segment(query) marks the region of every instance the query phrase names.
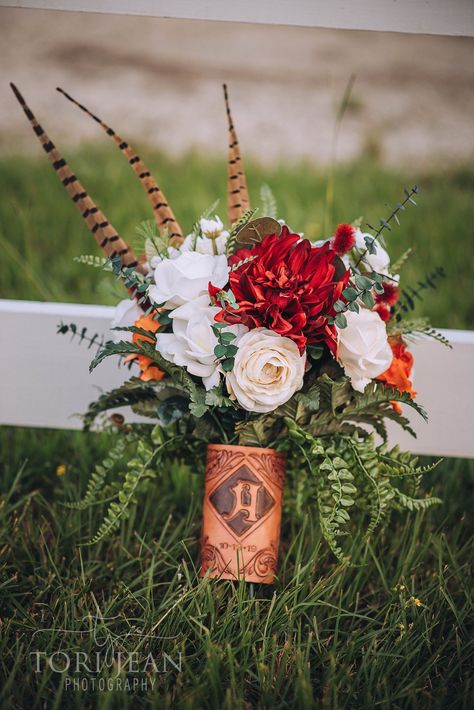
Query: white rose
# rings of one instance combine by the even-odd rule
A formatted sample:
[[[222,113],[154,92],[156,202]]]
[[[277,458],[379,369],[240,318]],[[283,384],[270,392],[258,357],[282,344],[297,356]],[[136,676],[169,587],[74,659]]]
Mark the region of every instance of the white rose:
[[[359,313],[348,311],[345,314],[347,321],[347,328],[338,329],[339,342],[338,353],[338,359],[346,374],[351,380],[352,387],[359,392],[363,392],[367,384],[373,379],[387,370],[392,361],[392,351],[388,342],[385,324],[376,312],[361,307]]]
[[[388,275],[389,273],[390,258],[386,250],[380,245],[378,241],[374,242],[375,253],[371,255],[368,251],[364,256],[364,262],[374,271],[381,274]],[[364,233],[359,229],[355,229],[355,235],[356,247],[364,252],[367,248],[364,237],[374,238],[370,233]]]
[[[228,280],[229,269],[225,255],[215,256],[193,252],[185,252],[173,259],[165,259],[156,265],[154,276],[155,284],[149,287],[148,292],[150,299],[157,304],[164,304],[165,308],[170,309],[175,308],[195,299],[207,292],[209,281],[218,287],[224,287]]]
[[[251,330],[234,341],[238,347],[233,370],[226,375],[226,383],[229,392],[245,410],[262,413],[271,411],[290,399],[293,394],[302,387],[305,368],[306,357],[300,355],[298,348],[292,340],[262,327]]]
[[[135,321],[145,314],[135,299],[124,299],[117,304],[112,321],[111,328],[118,327],[129,327],[134,325]],[[111,331],[111,339],[115,342],[123,341],[130,342],[132,341],[132,333],[124,331]]]
[[[219,363],[214,354],[214,349],[218,342],[211,327],[214,322],[214,317],[221,308],[209,306],[209,297],[204,295],[177,308],[171,313],[173,333],[157,333],[156,348],[163,357],[177,365],[185,367],[189,373],[202,378],[205,388],[208,390],[217,385],[220,379]],[[233,326],[225,329],[238,335],[248,330],[243,326]]]
[[[191,251],[195,251],[199,253],[212,255],[215,254],[220,255],[225,253],[226,244],[229,236],[229,232],[223,228],[223,223],[216,214],[215,219],[200,219],[200,228],[202,236],[197,237],[193,234],[188,235],[185,239],[181,247],[181,252]]]

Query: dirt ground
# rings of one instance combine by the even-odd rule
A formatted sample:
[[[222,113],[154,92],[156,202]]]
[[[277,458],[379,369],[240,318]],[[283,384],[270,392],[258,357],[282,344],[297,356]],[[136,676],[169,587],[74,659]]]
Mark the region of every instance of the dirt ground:
[[[474,157],[474,39],[312,29],[70,13],[0,8],[0,150],[33,152],[36,148],[31,134],[7,83],[15,81],[54,140],[62,147],[97,138],[106,141],[95,124],[54,90],[59,84],[113,126],[122,136],[149,142],[176,154],[195,148],[213,152],[225,152],[226,134],[221,82],[229,83],[234,116],[243,150],[265,161],[305,158],[324,165],[330,158],[336,111],[351,73],[357,77],[338,140],[338,160],[352,159],[363,153],[380,157],[391,166],[415,163],[421,166],[459,163]]]

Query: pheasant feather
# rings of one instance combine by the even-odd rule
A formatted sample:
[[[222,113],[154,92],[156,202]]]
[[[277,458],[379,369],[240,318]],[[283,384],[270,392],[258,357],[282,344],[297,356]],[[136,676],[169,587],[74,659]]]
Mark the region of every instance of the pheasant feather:
[[[135,268],[140,271],[144,270],[137,260],[135,255],[91,198],[77,177],[72,171],[38,121],[15,85],[11,83],[10,85],[55,171],[72,200],[77,206],[81,212],[82,216],[98,244],[109,258],[119,256],[123,266]]]
[[[70,101],[77,106],[101,126],[116,144],[127,159],[130,166],[139,179],[153,208],[156,223],[161,234],[167,233],[171,245],[177,247],[184,241],[183,233],[162,191],[144,163],[127,142],[117,135],[114,130],[110,127],[97,116],[58,86],[57,90]]]
[[[226,110],[228,121],[228,136],[229,140],[228,159],[228,214],[231,224],[235,223],[250,206],[249,198],[245,175],[238,141],[231,114],[228,97],[227,86],[223,85]]]

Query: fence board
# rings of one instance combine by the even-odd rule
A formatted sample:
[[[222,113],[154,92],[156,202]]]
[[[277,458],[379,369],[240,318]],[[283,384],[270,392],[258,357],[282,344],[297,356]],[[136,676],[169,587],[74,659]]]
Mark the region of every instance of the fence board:
[[[223,0],[0,0],[0,5],[25,8],[78,11],[205,20],[231,21],[344,29],[385,31],[470,36],[474,35],[474,3],[470,0],[273,0],[241,0],[234,2]]]
[[[78,345],[67,336],[57,335],[57,324],[74,322],[95,332],[107,334],[114,309],[100,306],[6,300],[0,300],[0,329],[2,345],[0,349],[0,370],[2,377],[0,404],[0,425],[81,429],[81,420],[77,415],[84,412],[90,402],[97,398],[99,392],[121,384],[128,373],[111,359],[105,361],[90,375],[87,369],[94,353],[84,344]],[[472,428],[474,410],[471,383],[474,357],[474,331],[443,331],[453,344],[453,351],[431,340],[419,340],[412,348],[415,358],[415,386],[418,392],[418,399],[428,410],[431,419],[427,425],[417,414],[408,412],[419,438],[414,440],[394,425],[390,426],[390,440],[418,453],[451,456],[474,457],[474,440]]]

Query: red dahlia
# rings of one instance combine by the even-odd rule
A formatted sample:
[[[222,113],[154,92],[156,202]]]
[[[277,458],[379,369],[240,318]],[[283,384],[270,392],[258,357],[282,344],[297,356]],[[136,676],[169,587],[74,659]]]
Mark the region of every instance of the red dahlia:
[[[228,308],[217,315],[215,319],[233,324],[241,323],[250,328],[265,327],[294,341],[302,354],[307,343],[324,342],[335,355],[337,344],[336,326],[328,324],[328,316],[335,316],[333,305],[339,298],[349,279],[349,271],[345,269],[329,243],[314,248],[307,239],[300,240],[299,234],[290,233],[287,227],[283,227],[281,235],[268,235],[251,249],[240,249],[228,260],[231,266],[249,257],[253,259],[229,274],[229,284],[239,306],[238,311]]]

